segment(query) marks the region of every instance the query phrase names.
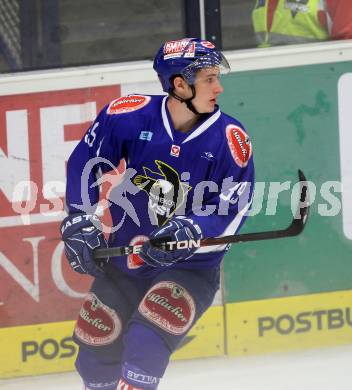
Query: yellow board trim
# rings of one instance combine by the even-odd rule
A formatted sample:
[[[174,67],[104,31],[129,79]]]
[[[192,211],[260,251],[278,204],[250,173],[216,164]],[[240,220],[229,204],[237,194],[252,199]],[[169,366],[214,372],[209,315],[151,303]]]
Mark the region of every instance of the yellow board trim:
[[[1,347],[0,362],[0,378],[7,378],[19,376],[36,375],[59,372],[73,371],[73,363],[77,352],[77,348],[71,337],[74,325],[74,321],[66,321],[62,322],[6,328],[0,329],[0,343]]]
[[[239,356],[306,349],[325,346],[334,346],[352,343],[352,290],[342,291],[291,297],[280,298],[268,300],[260,300],[226,304],[227,345],[229,356]]]
[[[172,356],[172,360],[190,359],[195,358],[220,356],[224,355],[224,310],[223,306],[211,306],[204,314],[186,336],[186,342],[188,337],[192,337],[191,341],[177,350],[175,352]]]
[[[0,329],[0,378],[8,378],[20,376],[28,376],[69,371],[73,371],[75,358],[77,353],[77,347],[71,338],[75,321],[66,321],[53,323],[5,328]],[[176,351],[172,357],[173,360],[224,355],[224,319],[222,306],[212,306],[195,325],[187,335],[189,342]]]

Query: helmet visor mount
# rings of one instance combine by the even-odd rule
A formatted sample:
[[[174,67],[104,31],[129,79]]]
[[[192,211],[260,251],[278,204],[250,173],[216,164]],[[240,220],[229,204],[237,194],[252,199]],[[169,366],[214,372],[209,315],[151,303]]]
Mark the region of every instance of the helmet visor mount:
[[[209,68],[218,68],[220,74],[225,74],[230,71],[230,67],[228,62],[222,53],[218,51],[214,51],[203,56],[199,58],[184,68],[181,72],[181,74],[188,84],[193,85],[195,81],[198,71]]]

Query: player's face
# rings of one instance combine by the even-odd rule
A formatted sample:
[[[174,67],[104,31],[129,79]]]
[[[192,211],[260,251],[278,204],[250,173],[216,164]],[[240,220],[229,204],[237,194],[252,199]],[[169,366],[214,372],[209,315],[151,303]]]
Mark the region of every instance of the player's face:
[[[218,68],[214,67],[215,68],[206,68],[199,71],[196,78],[194,84],[196,92],[196,97],[192,101],[198,112],[206,113],[210,113],[214,111],[217,101],[217,97],[223,92],[223,88],[220,81],[220,73]]]

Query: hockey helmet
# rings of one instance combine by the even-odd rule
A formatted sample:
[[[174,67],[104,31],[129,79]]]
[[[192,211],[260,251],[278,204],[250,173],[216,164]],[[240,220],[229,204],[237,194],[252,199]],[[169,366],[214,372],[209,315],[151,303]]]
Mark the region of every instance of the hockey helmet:
[[[161,47],[155,57],[153,68],[157,73],[163,88],[164,92],[170,92],[174,89],[172,82],[175,76],[181,76],[186,80],[189,85],[193,85],[195,80],[197,71],[204,68],[213,67],[219,67],[221,73],[226,73],[230,71],[230,67],[225,57],[220,51],[216,49],[215,45],[208,41],[196,38],[186,38],[179,40],[165,42]]]

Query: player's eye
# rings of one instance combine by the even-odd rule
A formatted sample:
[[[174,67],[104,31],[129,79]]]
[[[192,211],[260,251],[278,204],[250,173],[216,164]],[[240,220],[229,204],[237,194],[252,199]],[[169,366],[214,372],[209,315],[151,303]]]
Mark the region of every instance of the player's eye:
[[[213,83],[217,81],[219,81],[220,77],[220,75],[215,76],[215,75],[211,76],[210,76],[206,78],[207,83]]]

